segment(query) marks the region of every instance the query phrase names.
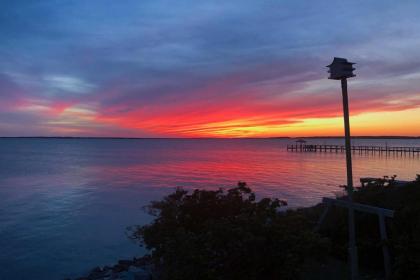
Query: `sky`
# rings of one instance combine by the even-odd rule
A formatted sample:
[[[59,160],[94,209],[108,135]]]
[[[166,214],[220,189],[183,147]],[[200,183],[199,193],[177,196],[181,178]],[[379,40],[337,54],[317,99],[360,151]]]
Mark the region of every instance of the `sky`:
[[[106,137],[231,137],[330,136],[343,134],[342,105],[340,82],[328,79],[327,67],[335,56],[344,57],[355,63],[355,77],[348,80],[352,135],[393,135],[420,136],[420,2],[404,0],[305,1],[297,0],[270,1],[240,0],[222,1],[100,0],[80,1],[52,0],[4,0],[0,13],[0,136],[83,136]]]

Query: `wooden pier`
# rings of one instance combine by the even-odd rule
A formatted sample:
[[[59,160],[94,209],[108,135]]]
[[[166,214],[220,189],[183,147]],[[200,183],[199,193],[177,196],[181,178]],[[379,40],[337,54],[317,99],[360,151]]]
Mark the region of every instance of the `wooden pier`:
[[[415,155],[420,156],[420,147],[415,147],[381,146],[364,146],[358,145],[356,146],[351,146],[352,153],[375,153],[391,155]],[[333,152],[337,153],[341,152],[345,152],[345,145],[326,145],[304,144],[295,144],[293,145],[287,145],[287,150],[294,152]]]

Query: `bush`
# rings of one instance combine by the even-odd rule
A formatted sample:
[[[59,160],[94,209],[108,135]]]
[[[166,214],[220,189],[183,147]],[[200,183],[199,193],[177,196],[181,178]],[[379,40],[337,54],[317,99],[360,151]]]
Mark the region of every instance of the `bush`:
[[[323,255],[327,247],[326,241],[312,231],[313,226],[301,211],[278,211],[287,203],[277,199],[265,198],[257,201],[254,193],[243,183],[239,183],[238,187],[225,191],[221,189],[216,191],[202,190],[194,190],[191,194],[180,188],[160,201],[154,201],[147,208],[148,212],[156,217],[152,224],[136,227],[132,233],[132,238],[141,242],[150,250],[153,262],[160,274],[160,279],[296,279],[305,260]]]
[[[404,186],[371,186],[358,189],[354,194],[354,201],[360,203],[395,210],[395,216],[391,219],[387,219],[388,242],[393,260],[393,279],[420,279],[420,181],[417,180]],[[383,271],[383,257],[381,248],[382,244],[380,239],[379,230],[378,219],[377,215],[358,212],[356,210],[356,240],[358,248],[359,258],[360,264],[365,268]],[[332,254],[336,257],[343,259],[347,258],[347,244],[348,240],[347,217],[348,213],[346,209],[335,208],[328,215],[322,228],[322,233],[330,239],[332,244]]]

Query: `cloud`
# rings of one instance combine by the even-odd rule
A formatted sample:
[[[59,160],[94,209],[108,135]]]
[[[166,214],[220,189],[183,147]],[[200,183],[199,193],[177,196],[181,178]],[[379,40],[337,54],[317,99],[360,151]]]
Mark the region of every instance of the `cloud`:
[[[87,93],[96,87],[92,84],[88,83],[79,78],[68,76],[53,75],[49,75],[44,77],[44,81],[45,81],[47,87],[53,90],[68,92],[73,93]]]
[[[278,129],[303,122],[309,118],[333,118],[341,114],[339,84],[327,79],[326,68],[333,56],[344,56],[357,63],[356,77],[349,82],[352,115],[358,115],[370,112],[394,112],[419,107],[418,96],[420,66],[417,48],[420,36],[420,24],[417,19],[418,2],[396,3],[392,1],[311,2],[305,1],[214,1],[206,2],[186,0],[176,1],[127,1],[123,4],[113,1],[47,1],[26,3],[15,1],[5,4],[0,12],[0,78],[1,110],[8,113],[8,123],[12,117],[18,120],[21,128],[39,128],[38,134],[105,135],[156,135],[163,136],[260,135],[265,130]],[[0,132],[1,136],[15,134],[19,128],[6,125]],[[27,119],[28,115],[32,116],[37,125]]]

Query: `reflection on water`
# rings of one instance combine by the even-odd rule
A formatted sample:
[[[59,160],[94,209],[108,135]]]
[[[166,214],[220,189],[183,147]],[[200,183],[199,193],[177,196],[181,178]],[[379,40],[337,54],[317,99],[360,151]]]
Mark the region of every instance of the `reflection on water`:
[[[68,276],[76,276],[99,264],[110,264],[121,258],[126,258],[144,252],[125,237],[125,226],[148,222],[151,218],[141,211],[141,207],[151,200],[160,198],[178,186],[189,188],[213,188],[235,186],[238,180],[245,181],[261,196],[274,196],[288,200],[290,207],[311,205],[319,202],[322,196],[332,196],[338,190],[337,186],[345,183],[345,155],[341,153],[295,153],[286,151],[285,147],[291,140],[268,139],[206,140],[178,140],[152,139],[148,140],[82,139],[0,139],[0,269],[0,279],[61,279]],[[355,178],[398,174],[399,179],[412,179],[419,170],[420,157],[416,156],[389,156],[356,153],[353,160]],[[367,145],[372,144],[403,146],[420,146],[420,140],[356,140],[354,144]],[[320,144],[341,144],[342,140],[326,139],[317,139],[310,142]]]

